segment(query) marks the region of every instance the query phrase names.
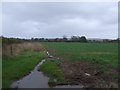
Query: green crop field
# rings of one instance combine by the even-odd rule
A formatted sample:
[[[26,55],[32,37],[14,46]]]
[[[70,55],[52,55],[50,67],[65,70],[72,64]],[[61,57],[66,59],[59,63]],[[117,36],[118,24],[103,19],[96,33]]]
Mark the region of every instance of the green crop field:
[[[48,49],[52,52],[50,52],[52,55],[62,57],[64,60],[69,61],[79,61],[83,60],[81,61],[97,62],[101,64],[104,64],[108,66],[117,67],[118,61],[118,44],[116,43],[63,43],[65,42],[61,43],[51,43],[47,42],[45,43],[41,43],[44,45],[48,47]]]

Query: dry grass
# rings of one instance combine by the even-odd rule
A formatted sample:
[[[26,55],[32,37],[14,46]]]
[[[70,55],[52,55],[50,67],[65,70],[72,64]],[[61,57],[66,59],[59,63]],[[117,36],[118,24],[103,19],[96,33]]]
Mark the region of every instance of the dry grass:
[[[24,43],[13,44],[7,45],[2,46],[2,55],[5,56],[18,55],[22,52],[25,51],[43,51],[44,49],[44,48],[41,44],[35,43],[24,42]]]

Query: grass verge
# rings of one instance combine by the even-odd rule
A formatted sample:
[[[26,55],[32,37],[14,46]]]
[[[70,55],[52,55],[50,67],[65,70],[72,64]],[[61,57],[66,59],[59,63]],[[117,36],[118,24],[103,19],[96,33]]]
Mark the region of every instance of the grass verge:
[[[9,88],[12,82],[16,80],[17,80],[23,76],[27,74],[35,67],[38,62],[44,58],[45,58],[45,56],[43,52],[31,51],[32,52],[28,51],[26,51],[21,54],[17,56],[3,57],[2,62],[2,67],[3,67],[2,71],[3,69],[2,74],[2,80],[3,78],[2,83],[2,88]]]

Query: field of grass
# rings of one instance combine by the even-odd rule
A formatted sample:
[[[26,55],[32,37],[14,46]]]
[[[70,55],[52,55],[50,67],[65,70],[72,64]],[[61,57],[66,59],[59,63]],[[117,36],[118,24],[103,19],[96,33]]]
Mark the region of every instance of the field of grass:
[[[5,57],[3,57],[2,61],[2,65],[3,69],[1,70],[3,70],[2,75],[2,79],[3,79],[2,83],[2,87],[5,88],[9,88],[11,83],[16,80],[20,79],[20,78],[28,73],[36,66],[39,61],[46,57],[45,56],[42,52],[33,51],[29,52],[31,51],[28,51],[24,52],[21,54],[17,56]]]
[[[118,65],[118,44],[116,43],[64,43],[66,42],[58,43],[53,43],[45,42],[41,44],[45,45],[53,56],[58,56],[62,58],[66,61],[84,61],[96,63],[102,64],[106,66],[107,67],[117,67]]]

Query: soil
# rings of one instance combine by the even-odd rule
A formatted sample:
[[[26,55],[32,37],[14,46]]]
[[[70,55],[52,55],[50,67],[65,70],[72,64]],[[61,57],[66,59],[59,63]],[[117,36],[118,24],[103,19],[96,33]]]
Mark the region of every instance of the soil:
[[[118,88],[117,80],[112,77],[114,76],[110,75],[107,75],[104,71],[96,69],[97,68],[93,68],[98,64],[91,64],[87,62],[65,62],[61,63],[58,63],[58,65],[61,69],[63,73],[63,74],[68,80],[66,84],[74,85],[78,85],[81,84],[85,86],[87,88]]]

